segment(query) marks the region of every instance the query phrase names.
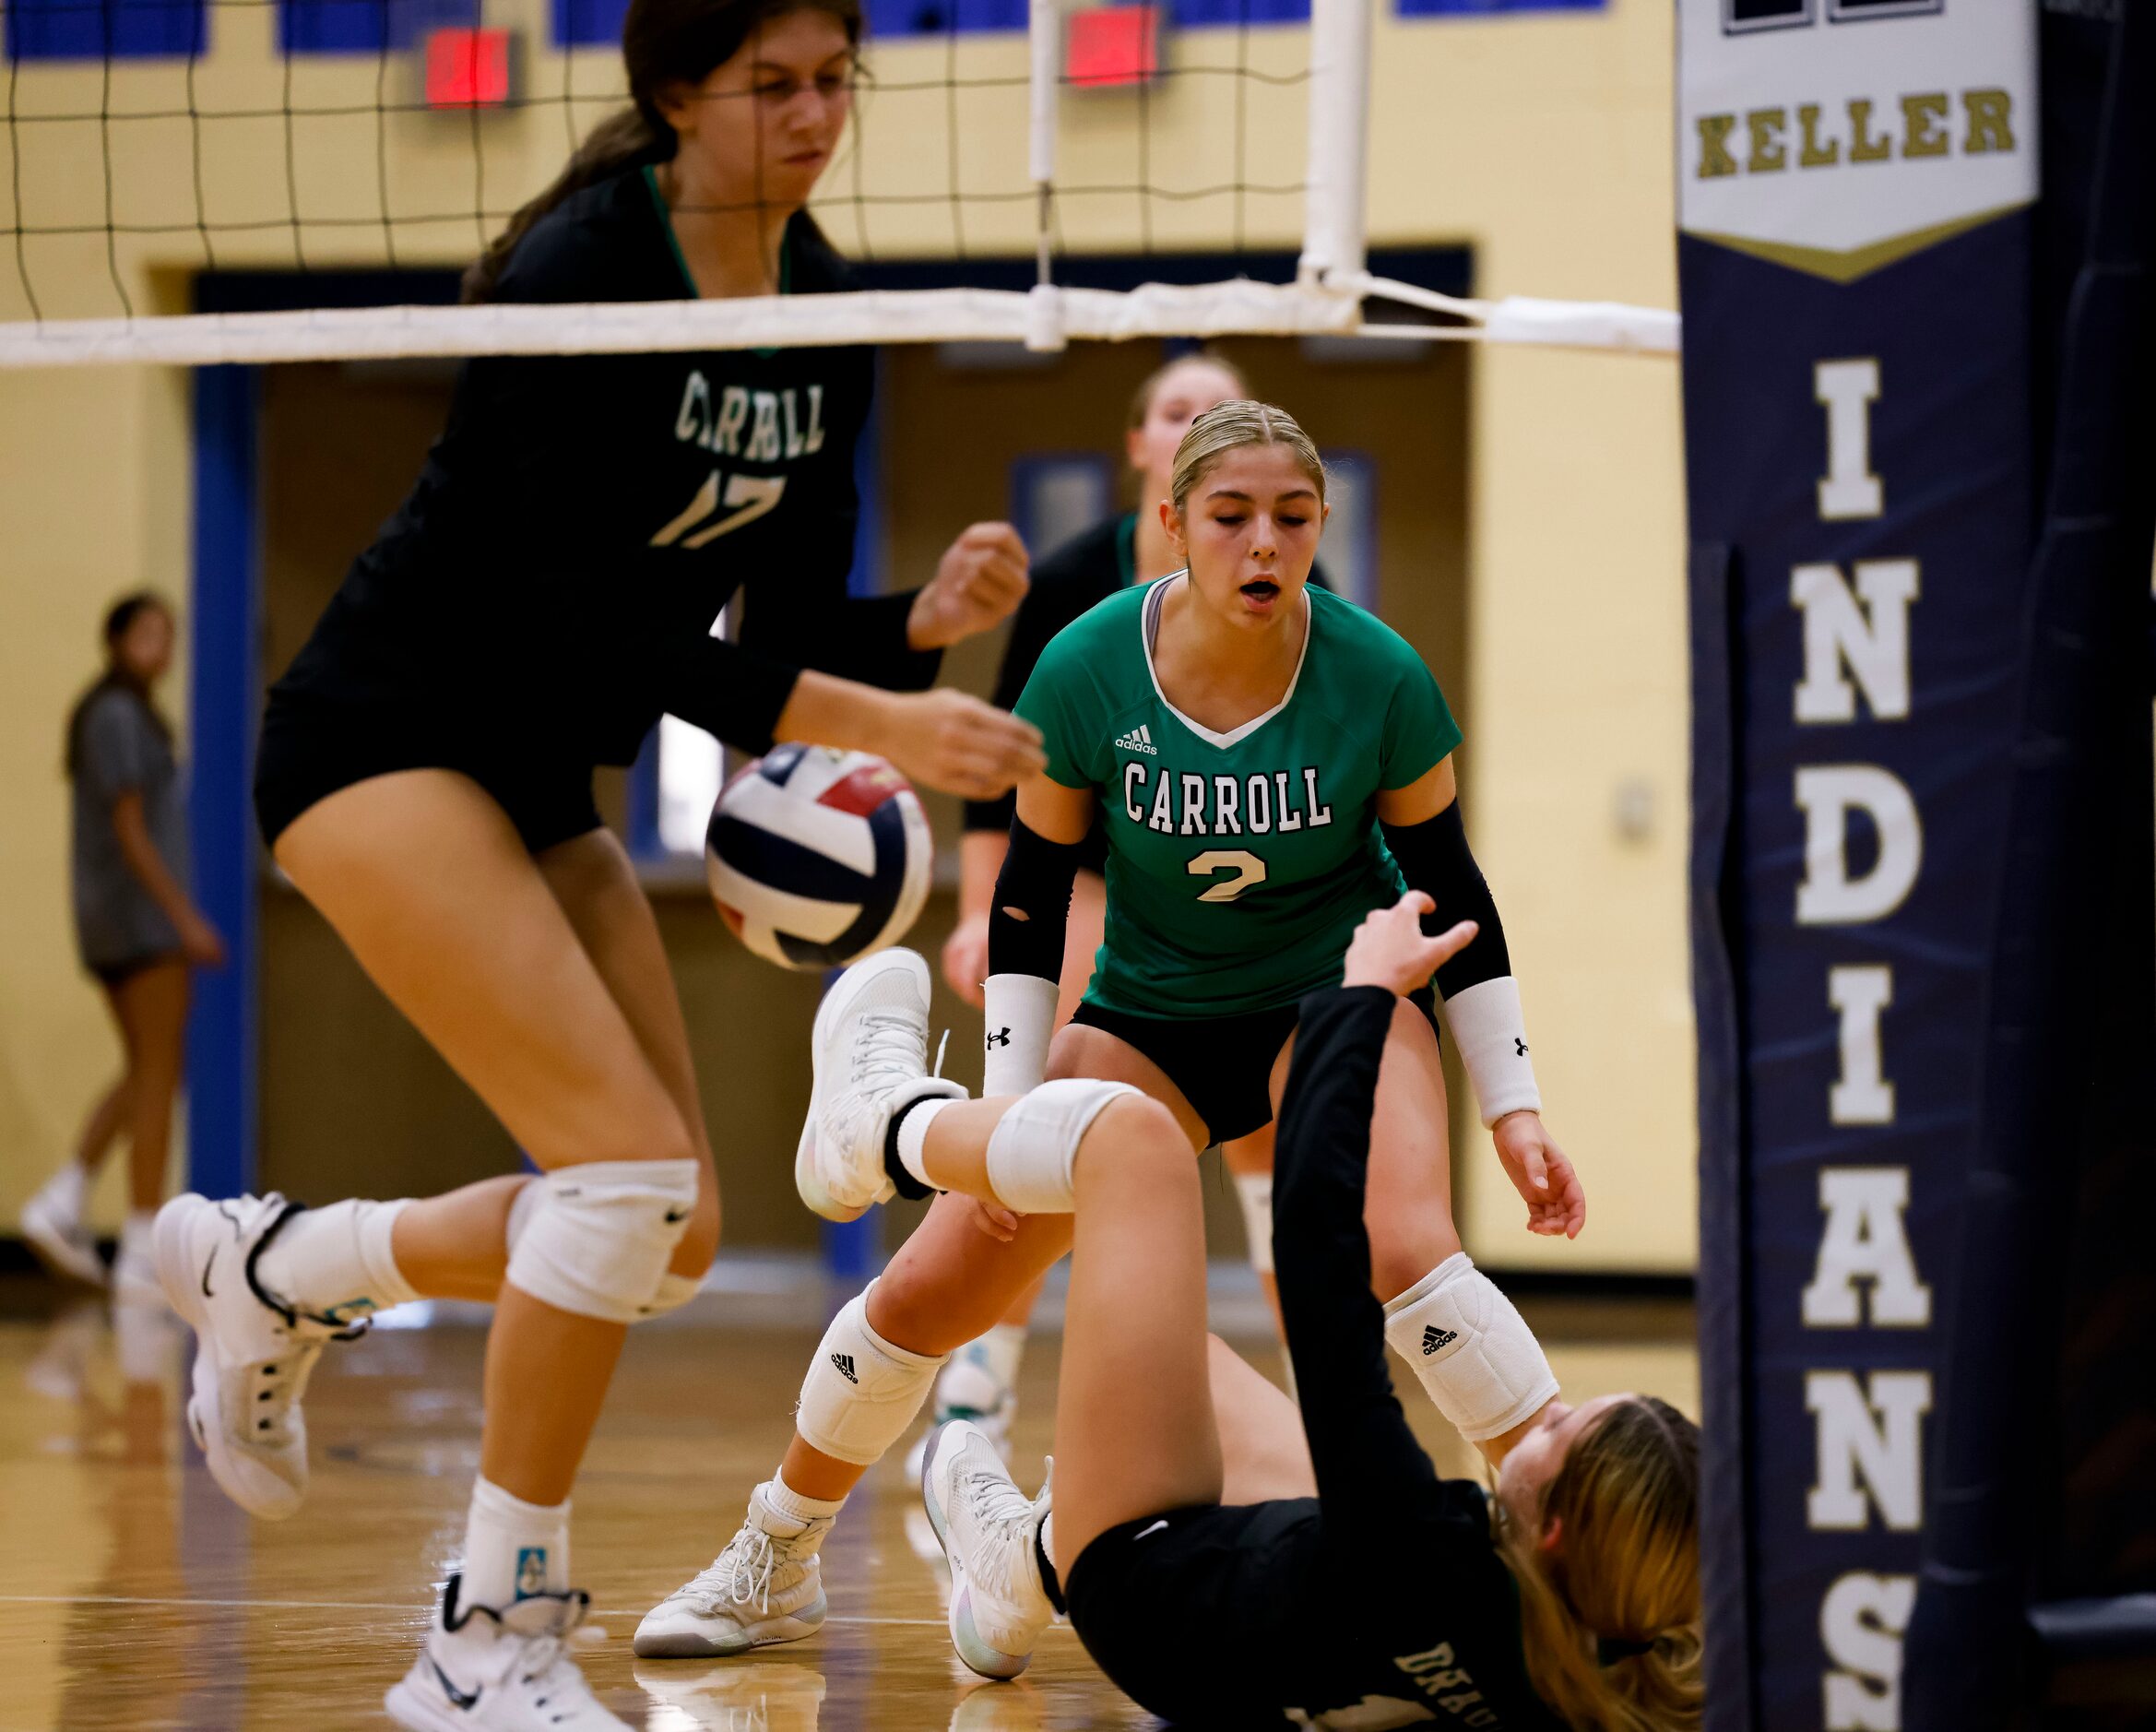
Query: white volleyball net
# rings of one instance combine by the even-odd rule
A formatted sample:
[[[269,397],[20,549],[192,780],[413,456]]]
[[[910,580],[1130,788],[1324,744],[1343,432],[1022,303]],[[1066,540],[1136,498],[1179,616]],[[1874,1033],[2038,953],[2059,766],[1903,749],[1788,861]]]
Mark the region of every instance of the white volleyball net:
[[[1,211],[0,365],[185,364],[978,340],[1051,350],[1075,340],[1320,333],[1554,344],[1654,352],[1676,347],[1674,314],[1617,304],[1463,298],[1372,277],[1364,265],[1371,0],[1312,0],[1307,30],[1269,22],[1261,0],[1211,0],[1228,10],[1167,39],[1153,7],[1074,12],[1045,0],[1001,18],[967,8],[1024,0],[917,0],[873,6],[863,77],[846,142],[811,206],[843,253],[868,265],[939,260],[942,281],[829,296],[546,307],[452,305],[452,277],[555,172],[579,138],[622,101],[618,15],[602,0],[552,0],[550,18],[527,29],[480,29],[475,0],[10,0]],[[1217,279],[1098,289],[1072,283],[1072,264],[1107,251],[1217,260]],[[270,310],[232,310],[248,296],[203,297],[204,282],[277,281]],[[1265,279],[1256,259],[1296,261]]]

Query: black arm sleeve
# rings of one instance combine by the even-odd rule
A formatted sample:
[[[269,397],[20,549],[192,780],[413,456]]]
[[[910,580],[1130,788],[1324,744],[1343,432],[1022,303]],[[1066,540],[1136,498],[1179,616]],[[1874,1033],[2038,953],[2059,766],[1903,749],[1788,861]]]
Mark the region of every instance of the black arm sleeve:
[[[1054,982],[1060,980],[1073,881],[1084,852],[1080,844],[1060,845],[1040,836],[1014,815],[1011,823],[1010,846],[996,883],[989,926],[989,968],[990,974],[1028,974]]]
[[[1458,800],[1431,818],[1413,826],[1380,825],[1383,840],[1399,863],[1409,888],[1429,894],[1436,908],[1421,920],[1425,934],[1434,935],[1464,919],[1475,920],[1479,929],[1474,942],[1436,971],[1437,989],[1446,1000],[1472,986],[1511,974],[1508,947],[1494,900],[1468,846]]]
[[[797,667],[775,661],[721,639],[689,640],[669,658],[660,677],[659,696],[667,712],[705,730],[739,750],[761,755],[773,745],[779,718],[799,675]]]
[[[914,596],[910,593],[856,599],[845,593],[843,564],[834,584],[754,582],[748,586],[740,643],[745,651],[780,645],[803,665],[835,676],[894,691],[921,691],[933,683],[941,664],[941,650],[915,651],[907,641],[906,625]]]
[[[1273,1237],[1280,1301],[1327,1533],[1351,1547],[1366,1544],[1398,1561],[1400,1524],[1425,1516],[1434,1505],[1439,1482],[1391,1391],[1381,1309],[1372,1294],[1369,1247],[1363,1218],[1370,1125],[1379,1068],[1396,998],[1380,988],[1354,986],[1306,998],[1278,1128],[1273,1203]]]

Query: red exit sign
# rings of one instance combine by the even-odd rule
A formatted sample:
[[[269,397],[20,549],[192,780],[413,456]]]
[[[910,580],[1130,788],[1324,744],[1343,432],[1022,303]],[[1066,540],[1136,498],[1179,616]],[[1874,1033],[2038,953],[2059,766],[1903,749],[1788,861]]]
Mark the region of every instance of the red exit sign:
[[[425,101],[433,109],[468,109],[504,105],[511,96],[510,65],[515,32],[507,29],[446,28],[434,30],[427,38],[425,52]]]
[[[1160,6],[1147,4],[1098,6],[1071,14],[1068,23],[1066,75],[1071,84],[1082,88],[1126,87],[1148,82],[1159,76]]]

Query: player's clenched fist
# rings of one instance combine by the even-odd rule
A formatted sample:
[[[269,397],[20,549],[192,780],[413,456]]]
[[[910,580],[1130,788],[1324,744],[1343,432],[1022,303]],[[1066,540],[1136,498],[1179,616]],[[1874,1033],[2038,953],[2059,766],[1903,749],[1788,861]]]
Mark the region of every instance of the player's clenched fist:
[[[1028,554],[1021,538],[1009,523],[973,524],[959,536],[941,558],[936,575],[917,594],[906,623],[908,641],[915,650],[941,648],[1001,624],[1017,607],[1028,589]]]

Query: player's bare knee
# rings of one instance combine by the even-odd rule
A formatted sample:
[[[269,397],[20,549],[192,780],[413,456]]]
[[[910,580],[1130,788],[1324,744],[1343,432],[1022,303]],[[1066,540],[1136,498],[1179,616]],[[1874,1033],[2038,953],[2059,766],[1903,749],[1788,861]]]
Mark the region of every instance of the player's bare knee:
[[[1149,1178],[1161,1173],[1184,1173],[1195,1183],[1196,1167],[1188,1143],[1171,1109],[1146,1095],[1132,1093],[1119,1096],[1100,1110],[1078,1145],[1078,1170],[1109,1161],[1136,1166]]]

